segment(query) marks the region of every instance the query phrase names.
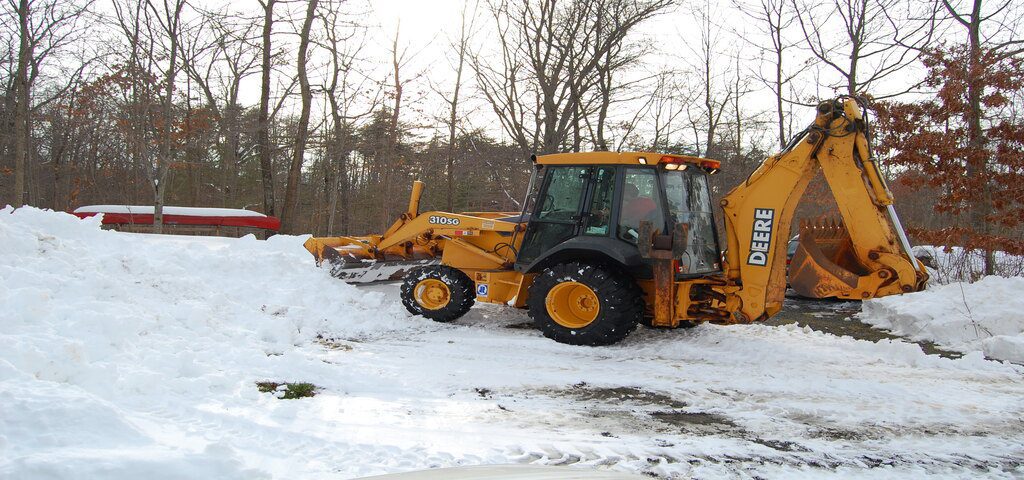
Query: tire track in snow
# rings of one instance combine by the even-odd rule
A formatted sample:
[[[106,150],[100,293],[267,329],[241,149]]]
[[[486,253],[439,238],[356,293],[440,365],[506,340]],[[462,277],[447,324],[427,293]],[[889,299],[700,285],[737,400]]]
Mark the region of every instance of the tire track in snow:
[[[793,326],[700,327],[691,331],[655,331],[643,329],[618,346],[594,349],[566,349],[537,337],[534,331],[502,328],[529,321],[519,312],[480,306],[461,322],[466,328],[424,334],[426,341],[413,344],[384,341],[366,347],[383,353],[412,347],[417,353],[404,352],[409,358],[428,358],[438,370],[502,371],[498,378],[468,375],[470,382],[462,384],[444,380],[434,385],[451,391],[485,387],[491,393],[485,401],[515,412],[514,419],[500,413],[481,420],[493,428],[511,428],[543,438],[565,438],[568,443],[522,443],[506,447],[504,455],[515,461],[554,464],[608,465],[670,477],[721,465],[735,475],[766,465],[821,468],[826,470],[900,468],[971,475],[994,469],[994,473],[1019,472],[1024,466],[1024,424],[1020,419],[1024,410],[1024,370],[979,359],[950,360],[923,354],[917,345],[896,341],[867,342],[824,334]],[[652,418],[653,413],[666,411],[664,398],[685,404],[682,412],[718,415],[735,425],[731,428],[676,428]],[[580,381],[611,390],[625,386],[652,393],[659,401],[575,399],[572,386]],[[600,435],[616,427],[615,439]],[[398,362],[386,368],[405,368]]]

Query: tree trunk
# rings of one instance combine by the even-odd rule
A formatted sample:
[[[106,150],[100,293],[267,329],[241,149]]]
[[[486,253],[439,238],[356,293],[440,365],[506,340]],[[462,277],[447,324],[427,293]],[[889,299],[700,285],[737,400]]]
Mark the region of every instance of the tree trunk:
[[[153,188],[154,194],[154,210],[153,233],[159,234],[163,233],[163,210],[165,198],[166,187],[163,181],[157,179],[154,184]]]
[[[332,214],[337,211],[337,206],[340,201],[342,207],[339,221],[338,230],[344,234],[348,234],[350,209],[349,194],[350,182],[348,168],[348,158],[350,147],[347,142],[350,127],[346,124],[342,131],[342,146],[339,154],[337,175],[338,183],[336,190],[335,188],[336,195],[331,205],[332,210]]]
[[[968,100],[968,108],[967,117],[969,150],[977,153],[967,159],[967,177],[976,178],[980,175],[987,175],[986,155],[981,154],[986,148],[987,141],[982,125],[983,110],[982,106],[983,86],[980,82],[982,46],[980,35],[982,16],[981,12],[982,0],[974,0],[968,28],[969,37],[968,84],[967,92]],[[982,235],[986,236],[991,233],[990,222],[988,218],[991,212],[991,197],[990,190],[986,188],[980,200],[970,211],[969,220],[974,228]],[[995,259],[991,249],[985,249],[985,275],[995,275]]]
[[[66,151],[69,147],[69,131],[72,127],[66,124],[58,126],[52,123],[50,131],[50,162],[52,165],[53,176],[51,182],[52,188],[50,193],[51,197],[50,208],[56,211],[61,211],[68,207],[63,186],[66,166],[64,164],[64,159],[66,156]]]
[[[168,67],[165,77],[165,96],[163,104],[163,124],[159,155],[157,160],[156,171],[153,175],[154,193],[154,209],[153,232],[159,234],[163,232],[163,210],[166,187],[166,181],[169,175],[172,158],[172,148],[173,144],[172,131],[174,117],[173,113],[178,50],[180,15],[184,5],[184,0],[179,0],[175,5],[175,10],[167,20],[167,31],[170,42],[170,55]]]
[[[462,34],[460,40],[458,64],[456,72],[455,86],[452,99],[450,103],[449,128],[449,135],[446,159],[446,169],[447,193],[446,198],[447,209],[450,213],[454,211],[454,175],[455,145],[457,129],[457,109],[461,84],[461,80],[464,64],[466,42],[467,42],[465,30],[465,14],[463,14]]]
[[[779,134],[779,146],[780,150],[786,147],[787,138],[784,121],[783,98],[783,52],[781,46],[781,31],[777,28],[774,32],[777,39],[775,74],[775,84],[776,106]]]
[[[609,150],[605,134],[605,130],[611,101],[612,77],[611,65],[606,65],[598,70],[599,77],[598,86],[601,102],[598,110],[597,125],[595,135],[595,149],[601,151],[607,151]],[[606,62],[612,62],[611,54],[609,53],[606,58]]]
[[[262,76],[260,106],[257,122],[257,128],[256,137],[259,154],[262,183],[264,213],[269,216],[275,215],[275,200],[272,156],[269,134],[269,109],[271,73],[271,37],[273,21],[273,7],[277,0],[265,0],[264,9],[264,22],[262,36],[263,40],[262,61]]]
[[[299,183],[308,135],[308,128],[312,96],[306,66],[310,30],[314,18],[318,0],[309,0],[307,7],[307,13],[303,24],[298,53],[297,65],[301,96],[301,109],[293,151],[293,155],[288,174],[285,195],[285,203],[282,215],[282,230],[286,233],[296,233],[298,222],[296,215],[299,193]]]
[[[392,50],[394,85],[395,92],[394,97],[393,110],[385,136],[386,140],[384,159],[386,163],[382,173],[383,179],[382,218],[380,224],[381,229],[387,228],[388,224],[394,219],[391,213],[391,204],[392,174],[397,165],[399,137],[399,124],[403,87],[400,77],[401,64],[398,51],[398,43],[399,37],[397,29]]]
[[[235,208],[238,179],[238,153],[240,141],[239,123],[238,118],[239,109],[236,102],[233,98],[224,108],[220,121],[220,132],[224,138],[223,142],[218,138],[222,175],[222,186],[223,190],[222,201],[222,206],[226,208]]]
[[[28,67],[32,53],[29,38],[29,0],[20,0],[18,9],[20,42],[15,82],[15,106],[14,117],[13,150],[15,162],[15,177],[13,203],[14,208],[22,206],[25,202],[28,147],[28,124],[30,93],[30,88],[28,74]]]
[[[332,159],[332,181],[328,181],[329,193],[329,212],[327,230],[328,235],[336,233],[343,235],[347,233],[348,221],[348,212],[350,207],[348,203],[348,188],[349,184],[347,162],[349,148],[347,140],[349,127],[338,113],[334,113],[335,124],[332,142],[333,148],[330,155]],[[340,218],[336,226],[336,220],[339,202],[343,207]]]

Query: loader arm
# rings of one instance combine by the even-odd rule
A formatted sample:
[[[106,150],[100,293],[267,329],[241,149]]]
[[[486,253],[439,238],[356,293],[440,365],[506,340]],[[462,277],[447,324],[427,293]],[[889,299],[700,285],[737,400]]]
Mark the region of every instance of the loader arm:
[[[820,297],[828,296],[864,299],[922,289],[927,278],[924,266],[911,255],[909,243],[892,207],[893,198],[870,152],[868,124],[861,100],[853,97],[841,97],[819,105],[814,123],[794,140],[787,149],[763,162],[745,182],[736,187],[722,200],[727,240],[725,259],[726,285],[718,288],[725,296],[725,309],[731,313],[733,322],[743,323],[766,318],[781,310],[786,288],[786,246],[795,210],[808,184],[820,167],[838,205],[843,222],[804,226],[800,251],[794,260],[791,278],[794,284]],[[827,254],[818,246],[831,240],[840,245]],[[848,239],[832,239],[843,231],[848,231]]]
[[[505,268],[512,264],[518,244],[513,234],[523,228],[518,222],[506,220],[517,213],[499,212],[453,213],[435,211],[419,213],[419,205],[424,183],[415,180],[407,210],[381,235],[325,237],[310,237],[303,246],[314,255],[319,266],[326,262],[330,265],[332,275],[353,283],[398,279],[415,267],[438,263],[451,264],[452,258],[458,257],[460,266],[467,270]]]

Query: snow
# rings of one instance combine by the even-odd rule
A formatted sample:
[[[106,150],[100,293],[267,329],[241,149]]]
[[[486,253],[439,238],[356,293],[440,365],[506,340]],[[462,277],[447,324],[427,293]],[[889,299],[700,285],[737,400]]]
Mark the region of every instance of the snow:
[[[0,435],[0,478],[217,479],[304,478],[342,479],[427,468],[498,464],[534,464],[649,474],[662,478],[914,478],[927,475],[949,478],[1011,478],[1024,474],[1024,367],[986,360],[979,352],[954,359],[925,354],[917,344],[897,340],[863,341],[790,325],[701,326],[683,330],[640,329],[620,344],[596,349],[558,344],[521,325],[529,321],[523,312],[497,305],[478,305],[465,318],[444,325],[406,314],[393,284],[358,288],[335,280],[300,246],[306,237],[276,236],[268,240],[142,235],[100,230],[100,220],[28,208],[0,210]],[[255,388],[258,381],[315,383],[320,392],[314,397],[288,401]]]
[[[986,357],[1024,364],[1024,281],[1024,277],[1008,277],[989,276],[971,284],[959,282],[933,286],[924,291],[911,294],[874,299],[863,303],[862,321],[915,340],[929,341],[947,349],[963,352],[982,352]]]
[[[262,213],[241,209],[219,208],[192,207],[163,206],[163,214],[168,215],[196,216],[201,217],[267,217]],[[153,215],[155,210],[153,206],[106,205],[93,205],[76,208],[73,213],[101,213],[147,215]]]

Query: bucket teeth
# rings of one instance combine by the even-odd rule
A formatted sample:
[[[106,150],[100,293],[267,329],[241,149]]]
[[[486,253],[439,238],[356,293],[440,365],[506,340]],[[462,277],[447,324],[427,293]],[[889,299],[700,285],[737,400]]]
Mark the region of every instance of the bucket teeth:
[[[820,240],[839,240],[847,238],[849,235],[845,226],[841,220],[834,218],[824,218],[815,221],[801,220],[800,225],[800,233],[801,237],[811,237]]]
[[[849,234],[843,222],[835,217],[812,220],[802,220],[800,224],[800,242],[796,252],[792,258],[788,273],[790,284],[797,293],[805,297],[822,298],[840,295],[855,287],[862,268],[854,254]]]

